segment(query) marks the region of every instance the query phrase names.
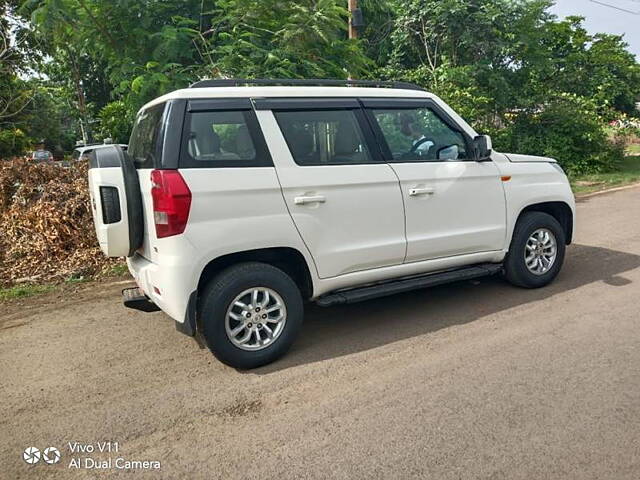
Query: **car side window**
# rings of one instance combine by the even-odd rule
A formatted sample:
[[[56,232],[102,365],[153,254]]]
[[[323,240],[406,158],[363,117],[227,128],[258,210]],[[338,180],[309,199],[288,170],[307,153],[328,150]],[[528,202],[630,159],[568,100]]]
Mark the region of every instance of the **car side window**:
[[[464,160],[468,158],[466,143],[462,134],[449,126],[432,109],[423,108],[383,109],[372,109],[372,113],[384,137],[391,153],[393,160],[400,161],[453,161]]]
[[[151,107],[139,113],[134,124],[130,139],[128,152],[132,160],[134,165],[137,169],[146,168],[153,168],[158,163],[160,152],[159,146],[162,127],[162,121],[165,107],[164,103]],[[91,151],[86,151],[82,153],[87,155]]]
[[[274,111],[274,115],[280,127],[295,162],[300,166],[323,165],[341,165],[374,163],[354,111],[349,109],[338,110]]]
[[[272,165],[272,163],[253,112],[249,110],[214,110],[210,111],[198,111],[187,113],[182,139],[180,165],[183,168],[255,167]]]
[[[246,121],[242,111],[214,111],[210,112],[197,112],[190,115],[190,125],[188,134],[187,149],[190,156],[197,161],[229,161],[238,160],[253,161],[256,156],[256,150],[250,135]]]

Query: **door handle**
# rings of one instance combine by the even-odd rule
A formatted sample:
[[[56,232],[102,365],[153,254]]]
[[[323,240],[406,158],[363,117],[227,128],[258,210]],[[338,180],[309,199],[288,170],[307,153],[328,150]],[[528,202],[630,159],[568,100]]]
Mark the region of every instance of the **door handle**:
[[[299,205],[301,205],[313,203],[325,203],[326,199],[324,196],[320,195],[315,195],[313,196],[306,196],[294,197],[294,204]]]
[[[431,195],[435,193],[435,189],[430,187],[416,187],[409,189],[409,196],[427,195]]]

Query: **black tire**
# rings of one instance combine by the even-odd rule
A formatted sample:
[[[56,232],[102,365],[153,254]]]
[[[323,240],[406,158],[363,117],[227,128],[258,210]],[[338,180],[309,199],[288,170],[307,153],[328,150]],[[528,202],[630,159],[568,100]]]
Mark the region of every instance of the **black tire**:
[[[240,369],[251,369],[273,362],[286,353],[299,333],[303,320],[303,303],[301,293],[292,279],[282,270],[264,263],[252,262],[235,265],[228,268],[213,278],[204,289],[199,306],[199,318],[208,346],[217,359],[232,367]],[[286,308],[286,321],[281,333],[271,344],[260,350],[250,351],[244,350],[234,345],[227,334],[225,327],[227,311],[231,303],[240,293],[253,287],[266,287],[276,292],[282,299]]]
[[[515,227],[508,253],[504,262],[504,277],[514,285],[525,288],[540,288],[550,283],[558,274],[562,266],[565,254],[566,243],[564,230],[555,218],[548,214],[534,211],[522,214]],[[525,251],[527,240],[539,228],[545,228],[552,232],[555,237],[557,253],[554,263],[548,271],[539,275],[532,272],[527,268],[525,261]]]

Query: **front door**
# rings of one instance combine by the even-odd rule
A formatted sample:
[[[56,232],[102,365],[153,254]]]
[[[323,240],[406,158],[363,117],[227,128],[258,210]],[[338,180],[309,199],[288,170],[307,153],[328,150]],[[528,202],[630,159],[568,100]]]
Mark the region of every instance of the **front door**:
[[[345,99],[334,103],[325,99],[316,106],[307,99],[303,102],[280,100],[272,104],[267,100],[256,102],[257,113],[274,161],[286,204],[293,220],[313,258],[321,278],[328,278],[347,273],[403,263],[406,251],[403,204],[397,177],[390,166],[382,161],[376,148],[371,148],[372,132],[357,101]]]
[[[505,219],[505,199],[499,171],[492,161],[478,162],[471,159],[470,142],[456,125],[433,105],[415,106],[409,107],[405,104],[398,107],[369,105],[368,114],[379,137],[384,138],[383,149],[388,161],[399,178],[405,204],[406,218],[407,252],[405,262],[410,262],[497,250],[501,250],[504,246],[506,226]]]

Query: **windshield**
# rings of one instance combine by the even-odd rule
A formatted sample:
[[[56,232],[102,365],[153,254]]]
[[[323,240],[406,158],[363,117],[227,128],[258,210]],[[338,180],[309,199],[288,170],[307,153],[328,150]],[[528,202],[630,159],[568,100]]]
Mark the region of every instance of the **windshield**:
[[[38,159],[48,159],[50,156],[51,155],[49,151],[44,150],[40,150],[33,153],[33,158]]]

